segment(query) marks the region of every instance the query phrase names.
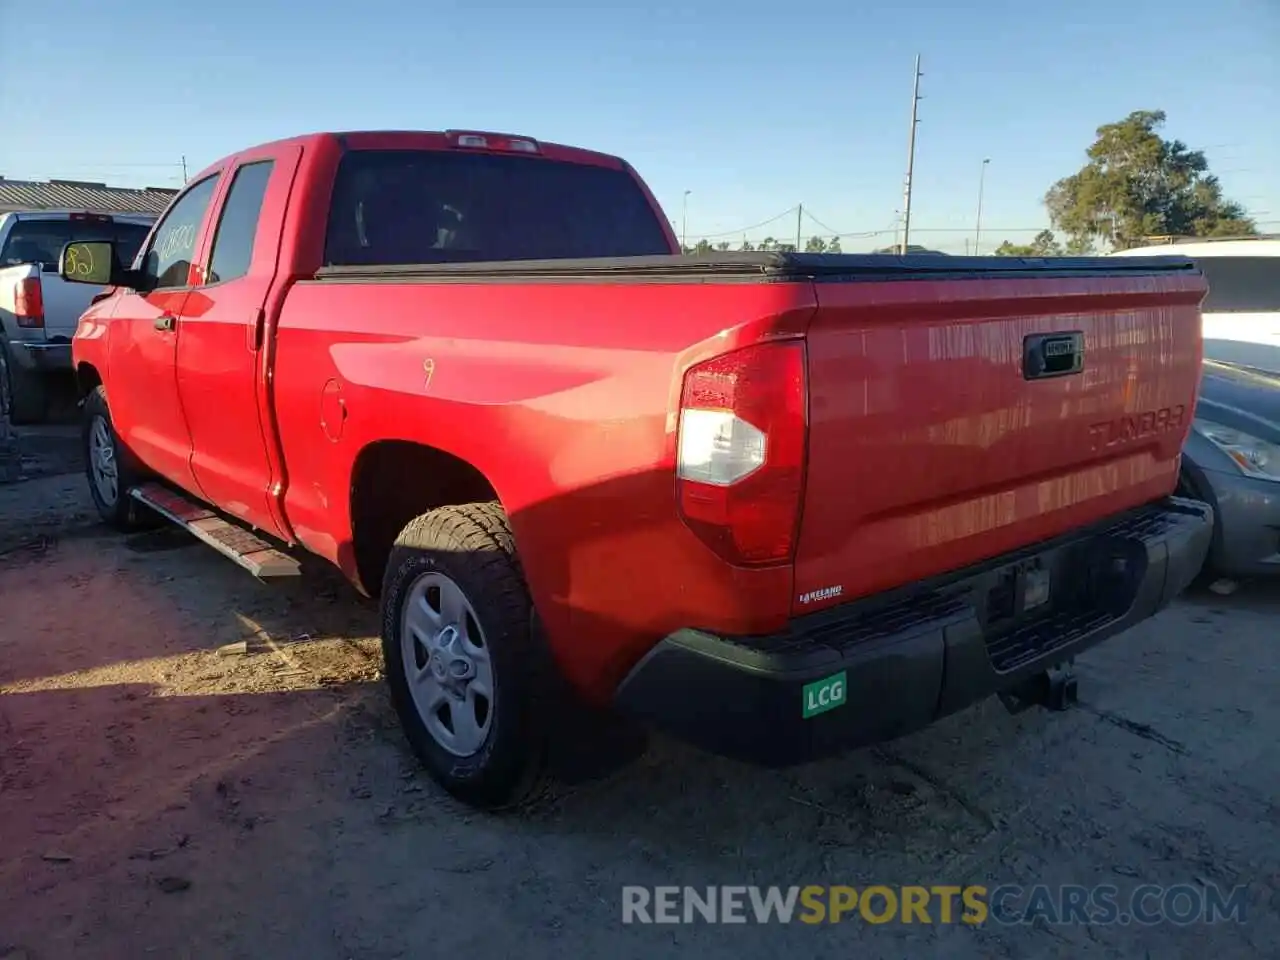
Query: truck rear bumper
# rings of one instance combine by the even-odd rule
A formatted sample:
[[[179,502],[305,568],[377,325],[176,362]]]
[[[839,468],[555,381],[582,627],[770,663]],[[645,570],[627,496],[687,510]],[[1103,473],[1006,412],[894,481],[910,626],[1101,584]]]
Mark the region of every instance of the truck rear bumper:
[[[642,659],[618,688],[615,701],[621,710],[711,752],[768,766],[786,766],[900,736],[1018,684],[1153,615],[1187,587],[1199,571],[1212,540],[1213,510],[1198,501],[1171,498],[1068,536],[1001,557],[952,576],[846,604],[794,621],[786,632],[772,636],[725,637],[690,628],[668,636]]]

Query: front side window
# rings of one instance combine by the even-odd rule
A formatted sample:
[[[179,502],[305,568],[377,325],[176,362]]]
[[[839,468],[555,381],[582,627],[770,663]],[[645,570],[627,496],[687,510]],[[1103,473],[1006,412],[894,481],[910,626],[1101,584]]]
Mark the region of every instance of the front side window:
[[[274,165],[273,161],[263,161],[244,165],[237,170],[221,213],[213,244],[208,283],[217,283],[236,279],[247,274],[251,263],[258,223],[268,184]]]
[[[189,273],[201,225],[211,201],[218,178],[215,174],[196,184],[178,199],[158,226],[141,264],[145,289],[183,287],[189,284]]]
[[[1209,289],[1201,308],[1203,313],[1229,313],[1234,312],[1263,313],[1280,312],[1280,257],[1252,256],[1226,257],[1201,257],[1197,262],[1205,276]]]
[[[529,156],[429,150],[354,150],[342,158],[335,181],[326,241],[326,265],[378,265],[661,255],[671,253],[663,226],[638,183],[626,170]]]

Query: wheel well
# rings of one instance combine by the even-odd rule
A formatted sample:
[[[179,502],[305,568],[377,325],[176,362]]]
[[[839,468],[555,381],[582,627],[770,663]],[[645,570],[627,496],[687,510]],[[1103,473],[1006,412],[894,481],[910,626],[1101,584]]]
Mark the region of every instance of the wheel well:
[[[351,482],[351,517],[354,557],[361,584],[369,595],[376,596],[380,591],[387,558],[400,531],[417,516],[442,506],[497,500],[497,494],[482,473],[468,462],[436,448],[404,441],[379,441],[363,449],[357,458]]]
[[[77,367],[75,372],[78,395],[80,399],[87,397],[96,387],[102,384],[102,379],[98,371],[91,363],[81,362]]]

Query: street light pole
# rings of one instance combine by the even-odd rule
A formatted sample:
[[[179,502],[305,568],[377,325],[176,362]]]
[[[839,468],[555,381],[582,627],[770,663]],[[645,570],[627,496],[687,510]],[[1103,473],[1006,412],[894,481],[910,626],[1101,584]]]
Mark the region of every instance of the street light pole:
[[[986,169],[990,162],[990,158],[984,158],[981,165],[975,226],[974,253],[975,256],[979,254],[979,249],[981,230],[981,221],[985,175]]]
[[[692,190],[685,190],[683,194],[682,203],[682,215],[681,242],[682,254],[687,248],[687,217],[688,199]]]

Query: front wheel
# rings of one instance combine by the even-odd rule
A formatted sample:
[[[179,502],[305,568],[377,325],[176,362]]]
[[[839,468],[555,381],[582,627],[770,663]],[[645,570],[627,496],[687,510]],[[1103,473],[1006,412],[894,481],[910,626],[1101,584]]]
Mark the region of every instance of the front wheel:
[[[113,426],[104,388],[100,384],[86,397],[82,433],[86,474],[92,499],[102,520],[117,530],[127,532],[154,524],[154,516],[129,495],[129,490],[145,479],[144,472],[120,442]]]
[[[399,535],[389,558],[382,590],[382,639],[387,678],[394,705],[409,743],[432,777],[453,795],[472,805],[492,809],[514,806],[531,797],[544,780],[546,765],[546,660],[538,646],[528,591],[520,570],[506,516],[498,503],[478,503],[436,509],[413,520]]]
[[[1199,485],[1185,466],[1181,469],[1175,495],[1198,501],[1210,503],[1216,511],[1216,506],[1211,499],[1201,493]],[[1211,563],[1212,548],[1189,585],[1189,589],[1198,590],[1206,588],[1219,578]],[[1221,538],[1220,519],[1215,515],[1214,543]]]

